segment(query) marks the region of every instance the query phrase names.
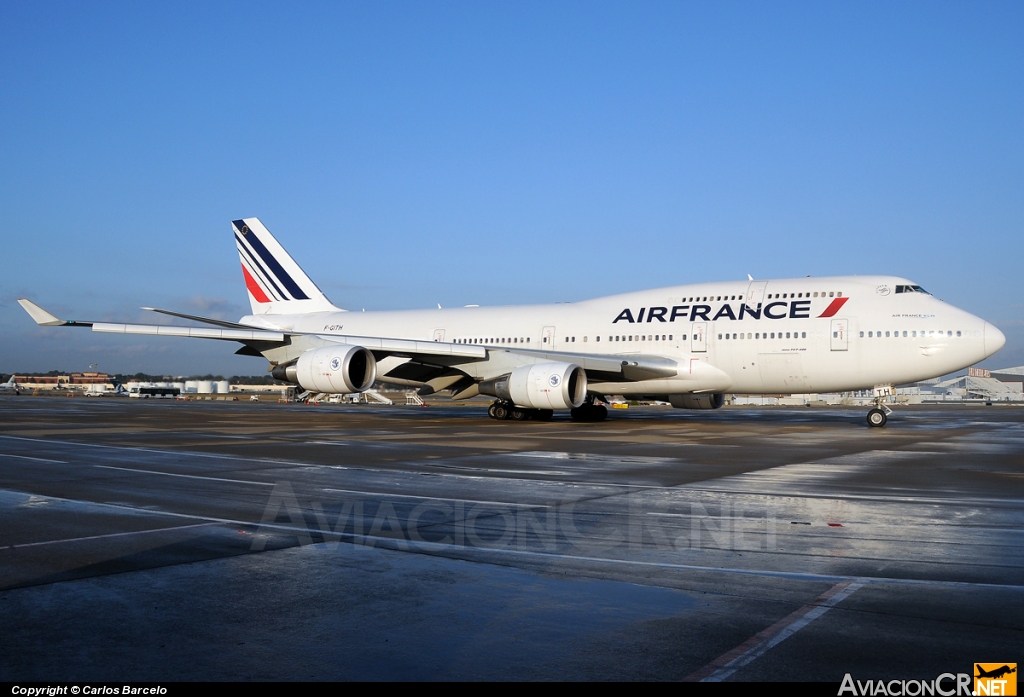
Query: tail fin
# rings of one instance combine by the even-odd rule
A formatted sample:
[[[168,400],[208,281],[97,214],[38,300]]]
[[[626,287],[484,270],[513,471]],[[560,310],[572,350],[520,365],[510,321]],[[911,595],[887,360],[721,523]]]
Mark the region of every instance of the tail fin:
[[[243,273],[253,313],[257,315],[272,314],[297,314],[328,311],[340,311],[326,297],[278,242],[257,217],[232,221]]]

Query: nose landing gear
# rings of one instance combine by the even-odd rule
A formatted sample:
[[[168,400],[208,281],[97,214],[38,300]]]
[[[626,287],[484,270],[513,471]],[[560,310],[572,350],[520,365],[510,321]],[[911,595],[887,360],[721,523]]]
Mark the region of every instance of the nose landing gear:
[[[869,427],[882,427],[886,424],[888,415],[893,412],[884,402],[884,397],[879,396],[874,399],[875,407],[869,410],[866,419]]]
[[[876,407],[870,410],[867,415],[867,424],[871,427],[883,427],[887,421],[887,412],[891,412],[891,410]]]

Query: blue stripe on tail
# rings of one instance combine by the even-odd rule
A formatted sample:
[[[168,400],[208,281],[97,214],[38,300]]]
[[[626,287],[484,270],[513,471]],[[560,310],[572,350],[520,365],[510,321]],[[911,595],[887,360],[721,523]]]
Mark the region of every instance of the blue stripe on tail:
[[[247,235],[249,231],[243,220],[232,221],[234,226],[244,235],[245,239],[270,270],[287,289],[295,300],[305,300],[309,298],[283,268],[274,256],[266,248],[255,233]]]

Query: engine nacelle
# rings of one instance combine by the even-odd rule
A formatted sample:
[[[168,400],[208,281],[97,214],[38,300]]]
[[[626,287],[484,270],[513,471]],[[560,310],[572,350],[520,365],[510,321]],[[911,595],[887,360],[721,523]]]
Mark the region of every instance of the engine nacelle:
[[[479,387],[480,393],[491,395],[511,402],[522,407],[541,409],[569,409],[578,407],[583,404],[587,391],[587,375],[581,366],[567,363],[540,363],[517,368],[508,375],[496,379],[480,382]]]
[[[720,393],[705,393],[703,394],[678,394],[670,395],[669,400],[672,406],[676,408],[709,410],[721,408],[724,403],[724,394]]]
[[[364,347],[347,345],[339,345],[311,350],[301,354],[292,372],[292,367],[286,368],[286,375],[306,390],[325,393],[337,393],[344,394],[362,392],[372,387],[376,377],[376,362],[371,352]]]

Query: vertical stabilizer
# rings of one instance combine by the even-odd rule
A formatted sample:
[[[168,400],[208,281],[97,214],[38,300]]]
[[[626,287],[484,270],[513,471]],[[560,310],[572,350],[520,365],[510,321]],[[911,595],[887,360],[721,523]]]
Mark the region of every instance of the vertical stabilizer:
[[[285,250],[257,217],[231,221],[241,262],[243,275],[254,315],[277,314],[296,314],[339,310],[326,297]]]

